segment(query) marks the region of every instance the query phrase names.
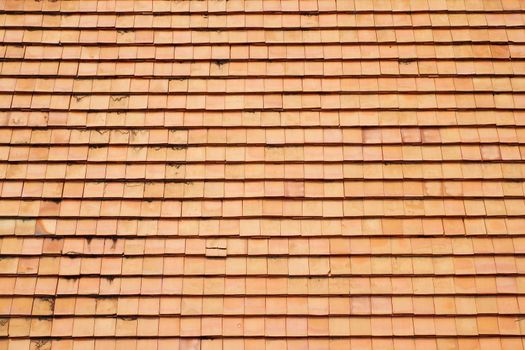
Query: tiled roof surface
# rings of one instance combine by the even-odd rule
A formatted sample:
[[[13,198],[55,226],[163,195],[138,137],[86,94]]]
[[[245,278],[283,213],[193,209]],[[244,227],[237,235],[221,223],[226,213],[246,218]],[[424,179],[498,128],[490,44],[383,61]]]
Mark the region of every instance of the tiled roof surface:
[[[525,0],[294,0],[114,1],[0,0],[0,350],[285,349],[423,349],[524,350],[525,304]]]

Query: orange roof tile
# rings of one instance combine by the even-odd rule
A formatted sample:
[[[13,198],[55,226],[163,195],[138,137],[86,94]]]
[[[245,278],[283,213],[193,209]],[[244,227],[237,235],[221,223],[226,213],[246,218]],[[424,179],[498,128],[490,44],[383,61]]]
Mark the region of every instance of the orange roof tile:
[[[524,349],[525,320],[525,165],[525,2],[521,0],[490,1],[474,0],[227,0],[185,1],[151,0],[34,1],[4,0],[0,4],[0,349],[350,349]]]

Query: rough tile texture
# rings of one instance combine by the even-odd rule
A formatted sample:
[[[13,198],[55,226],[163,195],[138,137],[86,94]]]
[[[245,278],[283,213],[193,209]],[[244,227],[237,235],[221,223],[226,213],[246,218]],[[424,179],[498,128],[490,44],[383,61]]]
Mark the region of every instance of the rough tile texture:
[[[0,350],[172,350],[421,349],[524,350],[525,320],[525,0],[206,0],[202,1],[0,0]]]

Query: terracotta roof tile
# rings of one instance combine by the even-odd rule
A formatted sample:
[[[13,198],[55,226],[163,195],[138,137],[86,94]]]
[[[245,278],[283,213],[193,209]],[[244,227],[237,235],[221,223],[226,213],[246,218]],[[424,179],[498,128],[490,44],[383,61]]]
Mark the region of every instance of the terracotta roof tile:
[[[0,189],[0,336],[0,349],[421,349],[523,349],[524,277],[523,243],[525,210],[522,157],[525,153],[523,51],[525,7],[520,0],[490,1],[471,0],[247,1],[22,1],[6,0],[0,4]]]

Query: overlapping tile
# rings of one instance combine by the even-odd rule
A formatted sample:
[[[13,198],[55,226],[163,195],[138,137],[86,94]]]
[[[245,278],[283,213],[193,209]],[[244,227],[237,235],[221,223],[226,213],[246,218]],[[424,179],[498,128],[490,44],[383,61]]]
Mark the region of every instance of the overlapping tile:
[[[0,1],[0,349],[431,349],[523,349],[525,294],[525,166],[525,3],[520,0],[491,1],[477,0],[340,0],[78,1]]]

